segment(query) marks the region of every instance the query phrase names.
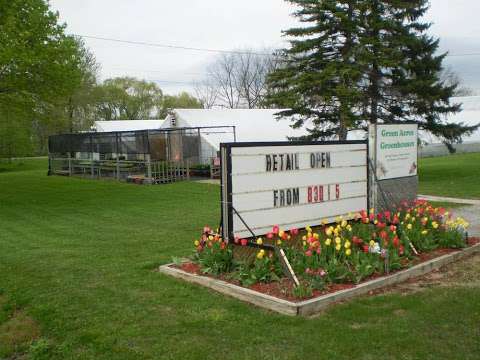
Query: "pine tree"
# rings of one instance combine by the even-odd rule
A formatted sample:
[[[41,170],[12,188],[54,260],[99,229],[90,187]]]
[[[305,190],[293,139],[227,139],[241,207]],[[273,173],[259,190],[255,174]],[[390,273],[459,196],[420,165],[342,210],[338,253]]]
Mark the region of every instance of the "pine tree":
[[[293,14],[300,22],[309,24],[308,26],[292,28],[283,33],[294,39],[290,41],[291,47],[284,51],[283,64],[270,75],[268,83],[271,89],[267,101],[271,105],[281,106],[290,109],[279,113],[283,116],[293,116],[296,120],[294,127],[308,126],[309,138],[322,139],[338,136],[342,139],[346,138],[348,129],[357,127],[361,119],[358,107],[362,95],[354,85],[360,81],[361,70],[355,61],[355,53],[357,46],[358,16],[355,12],[357,0],[345,0],[341,1],[327,0],[323,1],[313,0],[291,0],[290,2],[301,8]]]
[[[314,128],[309,130],[313,138],[323,138],[327,135],[336,135],[341,139],[346,138],[345,130],[377,123],[414,122],[442,139],[450,148],[453,143],[461,141],[461,137],[474,131],[477,127],[469,127],[462,124],[444,124],[443,115],[460,111],[460,104],[450,104],[450,98],[455,94],[456,84],[448,85],[440,80],[443,60],[447,54],[437,55],[439,40],[427,35],[430,24],[422,22],[422,17],[428,9],[428,0],[363,0],[338,2],[327,0],[289,0],[300,8],[295,14],[302,22],[311,23],[308,27],[290,29],[284,33],[297,39],[291,41],[291,48],[285,51],[286,62],[284,67],[271,75],[272,101],[278,105],[291,108],[280,115],[297,115],[295,126],[302,126],[315,115],[313,121]]]

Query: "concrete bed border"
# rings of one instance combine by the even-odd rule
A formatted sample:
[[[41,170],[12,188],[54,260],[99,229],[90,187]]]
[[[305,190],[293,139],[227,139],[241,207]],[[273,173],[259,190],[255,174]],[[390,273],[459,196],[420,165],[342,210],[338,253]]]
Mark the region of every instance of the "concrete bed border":
[[[294,316],[298,315],[305,316],[316,314],[331,304],[340,301],[349,299],[353,297],[365,294],[373,290],[402,282],[410,278],[420,276],[439,268],[443,266],[475,253],[480,252],[480,243],[464,249],[438,257],[416,265],[412,267],[387,276],[365,282],[348,289],[342,290],[304,301],[294,302],[281,299],[220,280],[200,275],[192,274],[171,266],[174,264],[166,264],[159,267],[161,273],[185,280],[189,282],[201,285],[219,292],[266,309],[277,312],[282,314]]]

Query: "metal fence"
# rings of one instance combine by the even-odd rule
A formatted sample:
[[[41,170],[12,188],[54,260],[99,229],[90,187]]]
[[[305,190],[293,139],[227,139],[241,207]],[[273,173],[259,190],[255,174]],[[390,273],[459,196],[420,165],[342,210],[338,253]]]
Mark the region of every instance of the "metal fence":
[[[163,183],[189,179],[192,166],[203,164],[210,164],[212,158],[216,157],[217,149],[205,139],[205,134],[222,134],[229,141],[235,141],[235,128],[221,126],[204,128],[187,128],[117,132],[66,134],[49,136],[49,175],[79,176],[94,178],[108,178],[138,182]]]

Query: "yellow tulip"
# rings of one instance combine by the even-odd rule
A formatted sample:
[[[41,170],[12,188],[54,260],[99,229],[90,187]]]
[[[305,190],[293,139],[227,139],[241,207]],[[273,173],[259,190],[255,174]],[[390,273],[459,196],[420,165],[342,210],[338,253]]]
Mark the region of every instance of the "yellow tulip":
[[[313,235],[314,239],[318,240],[319,238],[319,237],[318,233],[314,233]]]
[[[326,235],[329,236],[331,236],[333,231],[333,229],[334,228],[330,227],[326,230]]]
[[[343,220],[341,224],[341,227],[346,227],[348,224],[346,220]]]
[[[420,233],[423,235],[427,235],[428,234],[428,230],[424,230]]]
[[[215,238],[211,235],[207,238],[211,241],[215,240],[213,239]]]
[[[259,258],[260,260],[263,259],[264,255],[265,254],[263,249],[259,251],[256,256],[258,260]]]
[[[336,237],[335,239],[335,243],[337,244],[341,244],[341,238],[340,237]]]
[[[341,245],[339,244],[337,244],[335,248],[338,252],[339,251],[341,250]]]
[[[411,230],[412,228],[412,224],[408,224],[407,227],[407,229]]]
[[[277,240],[277,244],[278,246],[282,245],[282,241],[281,240]]]
[[[201,243],[197,240],[196,241],[195,239],[194,244],[197,248],[200,244]]]
[[[263,240],[260,236],[260,238],[258,238],[256,242],[258,245],[262,245],[263,244]]]
[[[440,226],[439,225],[438,223],[434,221],[433,223],[432,221],[432,226],[435,230],[436,229]]]
[[[325,241],[325,245],[327,246],[331,246],[330,245],[332,241],[330,238],[327,238]]]
[[[305,241],[306,241],[307,237],[304,235],[303,237],[302,235],[302,240]]]
[[[307,226],[304,228],[308,231],[306,232],[311,232],[312,230],[313,229],[309,226]]]
[[[346,256],[350,256],[351,254],[351,249],[347,249],[345,252]]]
[[[284,235],[284,231],[282,230],[280,230],[278,234],[279,237],[283,237]]]
[[[351,245],[350,241],[347,240],[344,245],[345,248],[348,249],[352,246]]]
[[[375,241],[374,240],[370,240],[369,244],[372,248],[375,244]]]

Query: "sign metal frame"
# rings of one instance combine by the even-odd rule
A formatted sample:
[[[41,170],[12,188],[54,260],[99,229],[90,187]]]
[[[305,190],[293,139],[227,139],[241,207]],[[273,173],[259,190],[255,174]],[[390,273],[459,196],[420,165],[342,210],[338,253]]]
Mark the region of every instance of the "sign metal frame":
[[[271,142],[240,142],[220,143],[221,175],[221,221],[222,235],[224,239],[230,242],[234,238],[233,233],[233,218],[236,212],[232,203],[232,148],[247,147],[256,147],[267,146],[271,147],[282,146],[298,146],[321,145],[355,145],[359,144],[366,145],[366,194],[367,208],[370,208],[370,165],[368,160],[370,155],[369,143],[368,139],[363,140],[327,141],[293,141]],[[258,236],[257,233],[252,235]]]

